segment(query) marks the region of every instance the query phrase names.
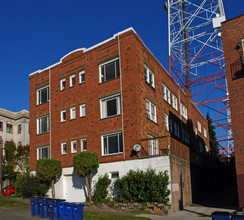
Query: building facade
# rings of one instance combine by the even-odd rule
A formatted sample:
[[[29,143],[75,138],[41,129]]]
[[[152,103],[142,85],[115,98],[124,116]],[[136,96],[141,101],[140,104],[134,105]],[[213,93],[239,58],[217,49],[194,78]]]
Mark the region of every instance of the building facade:
[[[29,112],[25,110],[18,112],[17,113],[6,110],[0,108],[0,136],[2,137],[3,143],[11,141],[14,141],[16,145],[29,145]]]
[[[78,49],[66,55],[57,63],[45,69],[30,74],[30,170],[35,171],[36,160],[43,158],[54,158],[60,160],[63,168],[62,176],[56,185],[58,197],[71,201],[78,202],[85,201],[86,196],[84,190],[85,182],[73,174],[72,160],[75,154],[85,150],[98,153],[100,166],[95,177],[107,173],[113,178],[124,175],[131,169],[135,170],[140,169],[145,171],[149,167],[159,171],[167,170],[170,177],[171,202],[173,211],[185,206],[191,203],[191,183],[190,162],[191,152],[198,154],[206,154],[209,150],[208,125],[206,120],[191,102],[189,92],[181,90],[163,67],[144,44],[140,38],[133,29],[130,28],[115,35],[111,38],[88,49]],[[133,147],[138,143],[141,147],[140,151],[136,152]]]
[[[239,205],[240,209],[244,207],[244,145],[243,147],[244,139],[243,135],[244,131],[244,15],[242,15],[226,21],[221,24],[222,28],[223,43],[224,49],[224,53],[226,65],[227,79],[229,95],[229,101],[231,113],[232,126],[234,145],[237,179]]]

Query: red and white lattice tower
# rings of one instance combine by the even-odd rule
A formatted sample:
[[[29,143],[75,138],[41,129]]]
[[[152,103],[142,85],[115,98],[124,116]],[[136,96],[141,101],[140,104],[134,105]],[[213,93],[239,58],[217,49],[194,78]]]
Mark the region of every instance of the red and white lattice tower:
[[[168,12],[169,53],[169,73],[183,89],[189,88],[191,92],[192,102],[197,106],[204,116],[209,112],[216,130],[218,140],[222,149],[229,153],[233,150],[232,141],[231,123],[228,98],[228,90],[226,80],[226,75],[224,55],[221,33],[221,22],[225,21],[225,14],[222,0],[169,0],[164,4],[165,8]]]

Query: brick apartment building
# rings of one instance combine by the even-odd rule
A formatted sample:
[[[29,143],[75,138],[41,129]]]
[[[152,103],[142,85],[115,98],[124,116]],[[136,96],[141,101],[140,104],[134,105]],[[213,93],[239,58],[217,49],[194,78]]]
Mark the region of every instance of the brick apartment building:
[[[234,143],[237,178],[238,193],[239,201],[239,207],[242,208],[244,207],[244,134],[243,136],[244,130],[244,15],[242,15],[226,21],[222,23],[222,31],[224,51],[226,66],[227,75],[227,79],[229,94],[229,99],[231,114],[232,126]]]
[[[173,211],[190,204],[192,200],[190,158],[196,155],[204,155],[209,151],[208,126],[207,121],[191,102],[189,92],[183,92],[145,45],[133,29],[130,28],[115,35],[111,38],[87,49],[83,48],[73,51],[65,56],[57,63],[45,69],[30,74],[30,170],[35,171],[36,160],[43,158],[54,158],[60,160],[63,168],[62,176],[56,186],[57,197],[76,202],[84,202],[86,197],[84,190],[85,183],[73,174],[72,159],[75,154],[86,150],[98,153],[100,166],[95,177],[108,173],[112,179],[125,174],[131,169],[135,170],[139,169],[145,170],[150,167],[158,171],[168,170],[170,177],[171,202]],[[141,144],[141,149],[138,154],[132,149],[135,144]]]

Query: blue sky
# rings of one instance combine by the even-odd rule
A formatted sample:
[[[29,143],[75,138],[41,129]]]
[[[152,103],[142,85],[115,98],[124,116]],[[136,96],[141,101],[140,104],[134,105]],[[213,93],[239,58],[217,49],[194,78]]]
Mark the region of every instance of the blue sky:
[[[0,107],[15,112],[25,109],[29,110],[29,74],[39,69],[45,68],[52,64],[57,62],[65,55],[71,51],[83,47],[87,48],[111,37],[116,33],[129,27],[133,27],[151,51],[167,70],[168,68],[168,53],[167,14],[163,7],[164,0],[102,0],[91,0],[87,1],[81,0],[26,0],[22,1],[16,0],[3,1],[0,1],[0,67],[0,83]],[[227,20],[244,13],[243,7],[244,5],[243,0],[223,0]]]

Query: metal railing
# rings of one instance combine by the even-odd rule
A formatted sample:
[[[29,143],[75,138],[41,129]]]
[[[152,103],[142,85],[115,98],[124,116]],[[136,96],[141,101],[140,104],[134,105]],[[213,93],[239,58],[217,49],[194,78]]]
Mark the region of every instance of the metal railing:
[[[239,54],[239,58],[231,64],[230,63],[230,67],[232,78],[232,79],[236,79],[239,78],[244,77],[244,52],[240,52]]]

